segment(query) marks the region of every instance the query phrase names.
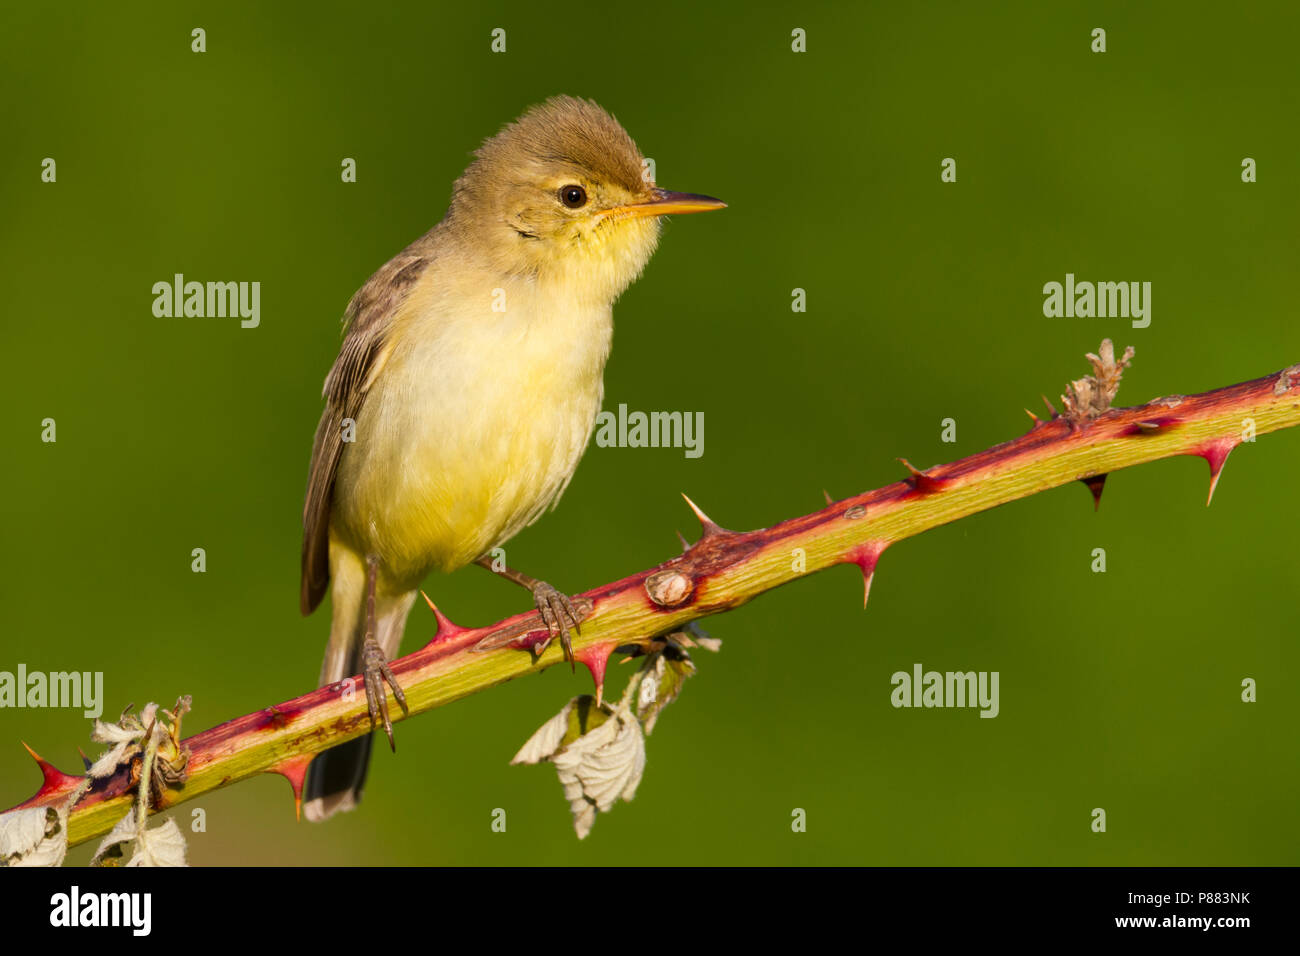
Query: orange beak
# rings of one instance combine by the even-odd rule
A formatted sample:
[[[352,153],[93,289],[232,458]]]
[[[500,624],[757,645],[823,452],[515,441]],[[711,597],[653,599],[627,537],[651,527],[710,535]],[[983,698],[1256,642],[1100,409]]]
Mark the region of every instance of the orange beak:
[[[653,198],[645,201],[612,208],[605,213],[606,216],[616,218],[654,216],[695,213],[725,208],[727,204],[710,196],[690,193],[676,192],[655,188],[651,190]]]

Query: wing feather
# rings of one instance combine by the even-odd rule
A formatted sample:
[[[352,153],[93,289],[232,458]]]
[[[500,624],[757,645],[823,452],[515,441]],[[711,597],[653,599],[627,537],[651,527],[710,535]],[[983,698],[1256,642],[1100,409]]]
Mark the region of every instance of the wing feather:
[[[431,234],[421,238],[380,268],[351,299],[344,316],[345,333],[339,356],[326,379],[323,394],[327,404],[315,433],[303,518],[302,575],[299,605],[303,614],[309,614],[319,605],[329,585],[329,524],[335,478],[343,449],[342,426],[344,419],[357,419],[374,375],[379,370],[393,318],[432,259]]]

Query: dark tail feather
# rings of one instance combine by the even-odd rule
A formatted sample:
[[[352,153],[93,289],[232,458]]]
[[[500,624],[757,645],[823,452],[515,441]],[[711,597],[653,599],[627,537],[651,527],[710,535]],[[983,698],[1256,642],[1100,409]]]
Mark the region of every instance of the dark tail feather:
[[[320,822],[337,813],[352,810],[358,805],[366,779],[372,746],[372,732],[319,754],[309,766],[304,796],[304,814],[309,821]],[[361,667],[359,655],[361,621],[359,608],[339,608],[337,590],[330,640],[321,669],[319,686],[328,686],[358,673]],[[386,659],[390,659],[397,653],[404,624],[418,592],[414,590],[388,602],[379,612],[378,641]],[[364,687],[358,679],[358,692]]]
[[[360,801],[367,774],[372,744],[372,733],[347,742],[318,755],[309,766],[304,798],[304,815],[310,822],[320,822],[337,813],[354,809]]]

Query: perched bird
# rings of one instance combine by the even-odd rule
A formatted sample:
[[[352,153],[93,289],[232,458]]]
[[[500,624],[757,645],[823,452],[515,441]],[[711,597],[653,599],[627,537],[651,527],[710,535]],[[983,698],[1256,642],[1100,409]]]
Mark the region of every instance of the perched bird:
[[[323,388],[327,405],[316,430],[303,521],[301,610],[309,615],[332,582],[333,619],[320,679],[323,686],[363,672],[372,726],[381,721],[392,745],[386,682],[404,710],[406,701],[389,668],[422,579],[432,570],[449,572],[474,561],[490,568],[487,554],[538,518],[564,491],[590,438],[603,396],[603,370],[612,344],[612,302],[639,276],[657,245],[661,216],[723,208],[716,198],[661,190],[643,173],[645,162],[632,138],[612,116],[590,100],[556,97],[532,108],[486,141],[453,188],[450,208],[441,222],[379,269],[354,296],[346,309],[344,341]],[[367,735],[320,754],[310,767],[304,813],[313,821],[355,806],[364,783],[372,736]],[[570,660],[569,629],[578,625],[570,600],[548,584],[507,568],[501,575],[529,589],[552,638],[559,637]]]

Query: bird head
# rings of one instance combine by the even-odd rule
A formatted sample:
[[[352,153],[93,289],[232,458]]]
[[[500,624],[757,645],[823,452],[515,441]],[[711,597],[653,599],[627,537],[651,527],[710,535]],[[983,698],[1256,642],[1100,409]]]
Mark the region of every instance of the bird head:
[[[534,106],[476,150],[476,159],[454,185],[450,221],[499,272],[568,284],[594,298],[611,302],[640,274],[657,245],[661,216],[721,209],[725,204],[708,196],[660,190],[651,179],[639,148],[615,118],[593,102],[561,95]]]

